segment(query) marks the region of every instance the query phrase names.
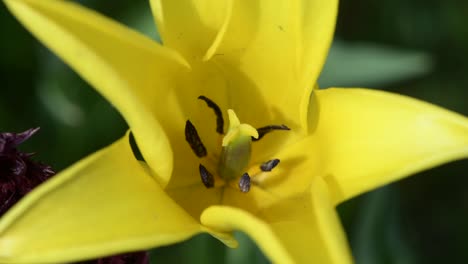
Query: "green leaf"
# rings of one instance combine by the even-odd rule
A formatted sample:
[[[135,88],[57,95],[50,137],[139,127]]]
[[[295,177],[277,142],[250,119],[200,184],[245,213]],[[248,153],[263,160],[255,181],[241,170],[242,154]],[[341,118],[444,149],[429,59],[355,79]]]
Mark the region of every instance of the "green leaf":
[[[349,43],[337,40],[333,43],[324,68],[319,79],[319,83],[320,87],[339,86],[378,87],[387,84],[393,83],[427,74],[433,69],[433,63],[431,57],[423,52],[401,50],[389,47],[380,46],[375,44],[365,43]]]

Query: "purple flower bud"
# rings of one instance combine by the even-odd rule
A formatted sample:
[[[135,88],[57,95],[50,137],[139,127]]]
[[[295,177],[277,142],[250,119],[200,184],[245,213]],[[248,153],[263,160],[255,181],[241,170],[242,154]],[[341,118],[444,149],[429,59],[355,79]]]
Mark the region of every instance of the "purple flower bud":
[[[32,160],[33,153],[25,153],[18,150],[17,147],[37,132],[40,128],[34,128],[21,133],[0,133],[0,217],[19,200],[30,191],[38,185],[54,175],[55,173],[50,166],[39,163]]]

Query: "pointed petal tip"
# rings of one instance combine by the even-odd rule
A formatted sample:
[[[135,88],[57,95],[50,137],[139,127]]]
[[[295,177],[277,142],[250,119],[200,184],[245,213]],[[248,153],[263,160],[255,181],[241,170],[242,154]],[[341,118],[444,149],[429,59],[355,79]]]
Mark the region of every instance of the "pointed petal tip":
[[[232,233],[233,232],[220,232],[210,228],[206,226],[202,226],[202,231],[209,234],[220,241],[228,247],[231,248],[238,248],[239,244],[237,240],[234,237]]]
[[[468,158],[468,118],[459,114],[428,103],[409,97],[376,90],[357,88],[330,88],[316,91],[320,112],[320,116],[315,133],[323,156],[324,174],[328,175],[325,179],[332,189],[335,203],[339,203],[362,193],[413,174],[451,161]]]

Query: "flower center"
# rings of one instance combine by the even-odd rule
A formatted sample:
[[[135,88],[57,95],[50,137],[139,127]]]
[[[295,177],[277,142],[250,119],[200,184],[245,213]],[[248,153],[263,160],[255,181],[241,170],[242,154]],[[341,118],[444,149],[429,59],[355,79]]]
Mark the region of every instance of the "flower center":
[[[213,101],[204,96],[199,96],[198,99],[205,101],[209,107],[213,109],[217,117],[217,127],[216,132],[222,136],[221,151],[219,155],[213,154],[209,155],[194,125],[188,119],[186,123],[185,130],[186,140],[189,144],[193,152],[200,158],[206,160],[205,162],[215,162],[217,174],[213,175],[201,162],[199,166],[199,171],[202,182],[207,188],[211,188],[215,186],[215,177],[216,175],[223,184],[231,182],[238,178],[238,189],[244,193],[250,191],[251,182],[251,178],[262,172],[269,172],[279,164],[279,159],[272,159],[254,167],[248,168],[251,156],[252,143],[259,140],[266,134],[275,130],[290,130],[286,125],[271,125],[263,127],[257,129],[248,124],[240,123],[239,119],[232,108],[227,110],[229,123],[228,131],[224,134],[224,122],[221,110]]]

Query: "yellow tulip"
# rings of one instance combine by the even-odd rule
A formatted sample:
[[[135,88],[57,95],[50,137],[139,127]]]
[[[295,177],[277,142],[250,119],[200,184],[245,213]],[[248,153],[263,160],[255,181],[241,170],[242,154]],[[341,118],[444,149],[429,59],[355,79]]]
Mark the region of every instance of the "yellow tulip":
[[[231,233],[237,229],[248,234],[271,261],[278,263],[352,263],[352,257],[335,209],[337,204],[357,195],[422,170],[468,156],[468,118],[411,98],[374,90],[333,88],[318,90],[316,83],[333,36],[338,3],[334,0],[218,0],[150,0],[151,6],[163,44],[158,43],[95,12],[70,2],[53,0],[5,0],[6,5],[25,27],[101,93],[125,118],[146,162],[136,160],[129,143],[130,132],[111,145],[76,163],[28,195],[0,220],[0,263],[30,263],[67,262],[166,245],[184,240],[198,233],[208,232],[232,248],[238,245]],[[281,130],[269,133],[259,140],[265,131],[257,128],[274,125]],[[259,168],[267,162],[270,170]],[[227,123],[219,126],[221,118]]]

